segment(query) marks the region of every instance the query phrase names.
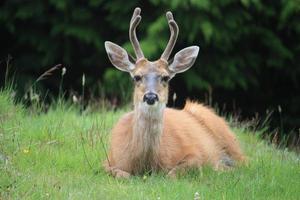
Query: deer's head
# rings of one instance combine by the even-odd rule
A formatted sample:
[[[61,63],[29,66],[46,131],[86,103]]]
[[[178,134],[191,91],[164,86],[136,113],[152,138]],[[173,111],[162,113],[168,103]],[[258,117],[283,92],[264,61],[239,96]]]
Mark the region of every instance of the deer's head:
[[[159,59],[155,61],[148,61],[144,56],[136,36],[136,28],[142,19],[140,15],[141,9],[136,7],[130,22],[129,36],[136,55],[136,59],[131,59],[126,51],[118,45],[108,41],[105,42],[105,47],[109,58],[112,64],[118,69],[122,71],[129,72],[134,81],[135,86],[134,95],[134,103],[142,103],[146,105],[153,106],[160,104],[166,104],[168,99],[168,90],[169,80],[175,76],[175,74],[183,72],[189,69],[194,63],[198,54],[199,48],[198,46],[191,46],[183,49],[175,54],[174,58],[170,63],[169,58],[178,36],[178,27],[171,12],[167,12],[166,15],[171,33],[171,36],[165,50]]]

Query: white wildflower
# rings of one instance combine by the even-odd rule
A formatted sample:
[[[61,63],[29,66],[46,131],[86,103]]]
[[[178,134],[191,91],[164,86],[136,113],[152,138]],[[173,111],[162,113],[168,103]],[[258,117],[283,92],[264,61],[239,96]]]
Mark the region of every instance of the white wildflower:
[[[194,200],[200,200],[200,196],[198,192],[197,191],[194,195]]]
[[[85,74],[83,74],[82,77],[82,86],[85,86]]]
[[[61,75],[64,76],[65,75],[67,70],[66,69],[64,66],[62,69],[62,71]]]
[[[177,98],[177,94],[175,92],[173,95],[173,102],[175,102]]]
[[[280,114],[282,111],[282,109],[280,105],[278,105],[278,110]]]
[[[78,102],[78,98],[74,95],[72,97],[73,103],[77,103]]]

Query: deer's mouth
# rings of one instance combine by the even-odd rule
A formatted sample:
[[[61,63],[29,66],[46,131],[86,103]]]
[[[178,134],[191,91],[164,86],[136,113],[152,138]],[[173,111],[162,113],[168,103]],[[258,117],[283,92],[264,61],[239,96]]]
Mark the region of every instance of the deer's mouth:
[[[155,113],[157,114],[162,112],[163,110],[166,106],[163,102],[156,101],[156,102],[151,105],[149,105],[149,104],[145,102],[141,102],[138,104],[138,108],[143,114],[148,115],[155,115]]]

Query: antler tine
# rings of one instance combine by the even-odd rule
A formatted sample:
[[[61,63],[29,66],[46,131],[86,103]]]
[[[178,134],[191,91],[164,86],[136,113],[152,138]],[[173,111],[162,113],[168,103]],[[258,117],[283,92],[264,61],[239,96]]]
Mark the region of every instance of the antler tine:
[[[173,17],[172,13],[169,10],[166,14],[166,18],[167,18],[171,34],[171,35],[166,48],[162,55],[161,54],[161,59],[168,61],[168,57],[169,58],[172,51],[175,45],[178,35],[179,30],[178,26]]]
[[[130,23],[131,25],[136,16],[140,15],[141,9],[139,7],[135,8],[135,9],[132,16]]]
[[[129,35],[130,40],[132,44],[136,55],[136,59],[138,60],[145,57],[142,51],[138,40],[136,34],[136,28],[139,24],[141,20],[141,16],[140,15],[141,9],[139,7],[135,8],[135,9],[130,22]]]

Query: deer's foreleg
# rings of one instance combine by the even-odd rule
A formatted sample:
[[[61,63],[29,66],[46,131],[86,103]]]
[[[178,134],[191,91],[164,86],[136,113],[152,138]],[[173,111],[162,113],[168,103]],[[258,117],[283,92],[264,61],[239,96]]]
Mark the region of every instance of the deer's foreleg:
[[[174,167],[168,172],[167,176],[171,178],[176,178],[176,174],[179,172],[182,172],[190,168],[197,167],[201,167],[203,163],[203,160],[196,156],[192,155],[187,155]]]
[[[104,167],[105,171],[109,173],[113,176],[117,178],[126,178],[126,179],[130,177],[131,174],[130,173],[125,171],[113,166],[110,166],[107,161],[104,163]]]

